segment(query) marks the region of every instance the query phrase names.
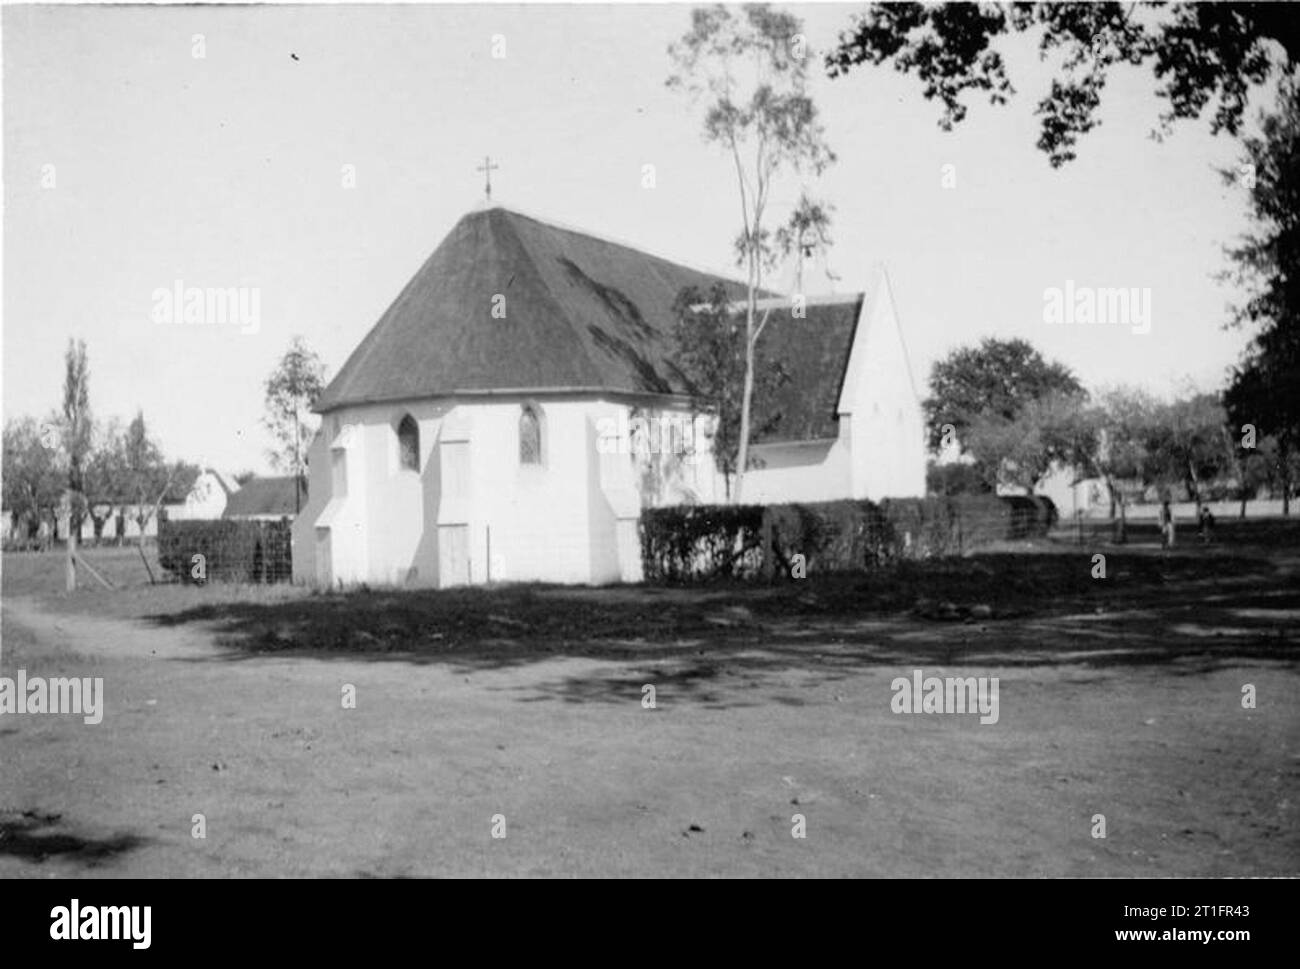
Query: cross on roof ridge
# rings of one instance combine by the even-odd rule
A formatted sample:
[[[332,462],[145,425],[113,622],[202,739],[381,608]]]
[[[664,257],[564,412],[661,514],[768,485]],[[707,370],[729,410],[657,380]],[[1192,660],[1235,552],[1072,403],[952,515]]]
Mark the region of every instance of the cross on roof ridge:
[[[485,173],[485,199],[490,202],[491,198],[491,186],[490,175],[492,170],[498,170],[500,166],[496,165],[491,162],[490,156],[485,155],[484,164],[476,168],[476,171],[480,171]]]

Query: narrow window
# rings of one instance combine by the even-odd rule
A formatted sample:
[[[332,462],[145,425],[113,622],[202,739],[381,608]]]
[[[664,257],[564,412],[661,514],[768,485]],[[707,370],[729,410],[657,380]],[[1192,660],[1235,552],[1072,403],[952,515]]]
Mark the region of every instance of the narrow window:
[[[519,420],[519,445],[520,463],[524,465],[540,465],[542,460],[541,423],[537,411],[530,405],[524,407]]]
[[[331,450],[331,489],[333,497],[343,497],[347,495],[347,469],[346,465],[347,455],[346,448],[336,448]]]
[[[409,414],[404,416],[398,427],[398,436],[400,456],[400,466],[403,469],[419,471],[419,430],[416,422]]]

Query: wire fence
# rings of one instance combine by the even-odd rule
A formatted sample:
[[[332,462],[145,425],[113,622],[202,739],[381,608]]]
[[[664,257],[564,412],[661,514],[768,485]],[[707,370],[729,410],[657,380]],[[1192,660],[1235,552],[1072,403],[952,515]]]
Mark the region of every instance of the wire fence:
[[[291,519],[284,518],[279,520],[243,520],[227,519],[208,521],[190,520],[161,522],[158,540],[158,557],[164,573],[176,581],[198,583],[215,581],[267,583],[292,581]]]

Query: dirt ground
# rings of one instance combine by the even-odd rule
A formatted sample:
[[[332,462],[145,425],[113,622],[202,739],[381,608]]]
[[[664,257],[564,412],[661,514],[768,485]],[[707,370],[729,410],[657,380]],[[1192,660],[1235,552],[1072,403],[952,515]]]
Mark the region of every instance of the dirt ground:
[[[5,556],[2,676],[103,676],[107,713],[97,726],[68,715],[0,715],[0,876],[1183,876],[1300,875],[1300,676],[1294,635],[1300,607],[1295,543],[1161,553],[1149,547],[1112,550],[1109,580],[1089,577],[1090,550],[1052,548],[972,559],[909,579],[906,588],[813,581],[771,594],[762,591],[542,590],[330,596],[223,589],[140,588],[63,597],[45,591],[55,556]],[[927,675],[999,676],[1000,720],[983,726],[976,715],[893,714],[891,680],[920,668]],[[931,590],[958,588],[954,603],[928,601]],[[1255,686],[1257,708],[1242,709],[1243,685]],[[195,813],[206,817],[206,839],[192,837]],[[355,710],[340,702],[345,685],[355,685]],[[655,685],[655,710],[642,705],[645,684]],[[794,815],[803,815],[807,837],[793,838]],[[1106,838],[1093,837],[1096,814],[1105,815]],[[504,816],[504,838],[492,837],[495,816]],[[339,638],[342,616],[362,618]]]

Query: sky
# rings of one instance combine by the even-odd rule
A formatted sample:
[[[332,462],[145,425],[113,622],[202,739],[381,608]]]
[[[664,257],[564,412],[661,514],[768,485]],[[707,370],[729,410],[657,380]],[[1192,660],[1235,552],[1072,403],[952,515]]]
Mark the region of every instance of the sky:
[[[140,408],[169,457],[267,474],[263,384],[294,335],[301,335],[334,373],[456,221],[483,200],[482,159],[492,155],[494,198],[513,208],[733,276],[731,244],[739,227],[739,201],[730,161],[701,138],[701,109],[666,87],[668,45],[689,26],[689,5],[491,6],[3,7],[3,407],[5,417],[46,414],[60,402],[63,352],[70,337],[87,341],[94,413],[128,419]],[[1034,107],[1053,77],[1027,36],[1002,45],[1018,94],[1000,108],[972,98],[966,121],[944,133],[916,78],[866,66],[831,81],[815,59],[811,89],[838,160],[819,180],[781,182],[773,198],[779,215],[805,186],[835,206],[830,264],[841,280],[806,280],[808,292],[864,290],[887,267],[917,387],[923,392],[932,362],[985,336],[1022,337],[1072,369],[1088,387],[1138,384],[1160,395],[1220,387],[1248,335],[1223,328],[1238,293],[1213,278],[1227,265],[1222,251],[1248,229],[1245,194],[1216,173],[1239,162],[1240,146],[1202,121],[1180,124],[1163,144],[1148,137],[1161,108],[1149,73],[1120,68],[1105,88],[1100,126],[1080,140],[1078,160],[1054,170],[1040,151]],[[1130,327],[1051,326],[1044,322],[1045,291],[1073,286],[1150,290],[1150,333]],[[260,294],[258,327],[160,325],[155,294],[185,287],[243,288]],[[815,56],[829,48],[860,6],[795,5]]]

